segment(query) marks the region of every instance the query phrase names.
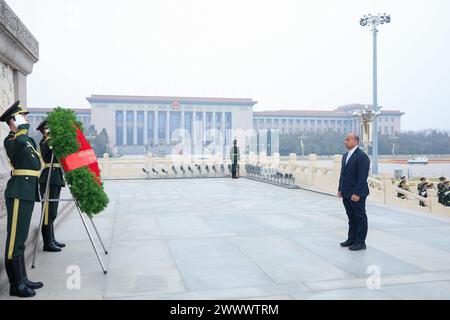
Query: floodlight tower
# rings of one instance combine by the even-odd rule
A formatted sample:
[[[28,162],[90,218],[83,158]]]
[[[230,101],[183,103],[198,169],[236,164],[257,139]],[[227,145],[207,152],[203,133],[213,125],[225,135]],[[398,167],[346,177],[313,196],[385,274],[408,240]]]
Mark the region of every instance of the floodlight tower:
[[[378,118],[377,114],[379,113],[378,98],[378,90],[377,67],[377,40],[378,26],[384,24],[391,23],[391,16],[385,13],[374,15],[370,14],[363,16],[360,20],[360,25],[364,27],[370,27],[373,35],[373,105],[372,107],[373,111],[376,115],[374,119],[373,128],[372,161],[372,172],[374,175],[378,175],[378,133],[379,129],[378,124]]]

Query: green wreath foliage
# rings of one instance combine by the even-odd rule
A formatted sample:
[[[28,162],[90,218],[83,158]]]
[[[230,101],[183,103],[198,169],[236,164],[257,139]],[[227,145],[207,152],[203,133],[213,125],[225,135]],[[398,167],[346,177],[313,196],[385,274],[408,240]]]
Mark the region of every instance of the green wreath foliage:
[[[77,120],[74,110],[66,109],[59,107],[48,114],[47,121],[47,125],[51,132],[51,139],[49,139],[49,143],[55,155],[59,159],[64,158],[71,154],[77,152],[80,147],[80,145],[77,139],[76,128],[79,128],[83,131],[82,123]]]
[[[81,211],[85,213],[90,217],[103,211],[107,207],[109,200],[104,190],[103,185],[99,185],[97,182],[97,178],[86,166],[67,173],[66,176],[72,192],[74,196],[77,200]]]
[[[66,173],[66,178],[72,193],[77,201],[81,211],[85,213],[90,217],[101,212],[107,207],[109,200],[107,195],[104,190],[103,185],[98,184],[98,179],[94,173],[90,171],[88,167],[83,167]],[[71,110],[58,107],[48,114],[47,125],[50,131],[51,139],[48,140],[56,157],[60,159],[64,158],[78,151],[80,147],[77,137],[76,128],[83,130],[82,124],[76,118],[75,112]]]

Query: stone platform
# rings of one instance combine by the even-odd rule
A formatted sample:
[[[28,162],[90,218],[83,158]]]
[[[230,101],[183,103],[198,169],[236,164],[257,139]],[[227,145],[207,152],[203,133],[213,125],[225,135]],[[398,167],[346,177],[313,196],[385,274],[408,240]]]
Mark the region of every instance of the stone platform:
[[[30,278],[44,281],[45,287],[38,291],[37,299],[450,299],[450,218],[393,208],[369,203],[368,207],[370,228],[367,251],[354,253],[339,247],[339,242],[346,239],[347,220],[342,205],[336,198],[303,190],[292,190],[245,179],[201,179],[197,180],[106,181],[106,189],[111,198],[110,208],[94,220],[110,252],[103,257],[109,271],[108,275],[103,275],[79,218],[74,212],[63,221],[57,231],[57,238],[68,245],[61,254],[40,253],[36,270],[29,270]],[[70,289],[72,271],[79,269],[81,273],[81,289]],[[0,294],[0,299],[9,299],[5,288]]]

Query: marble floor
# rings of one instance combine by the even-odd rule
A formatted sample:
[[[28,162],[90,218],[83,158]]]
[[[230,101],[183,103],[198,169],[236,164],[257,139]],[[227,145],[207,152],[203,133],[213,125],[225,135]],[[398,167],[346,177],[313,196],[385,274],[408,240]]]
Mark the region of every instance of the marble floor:
[[[369,226],[368,251],[354,253],[340,247],[338,243],[346,239],[347,222],[343,207],[339,199],[309,191],[288,189],[245,179],[200,179],[195,180],[121,181],[108,181],[104,184],[111,199],[108,209],[94,220],[109,251],[108,255],[102,255],[109,274],[103,275],[79,216],[74,211],[61,224],[57,230],[57,239],[68,244],[62,253],[39,253],[37,268],[29,271],[29,278],[44,281],[45,287],[38,291],[37,299],[450,299],[450,218],[368,203]],[[9,299],[7,289],[2,288],[0,299]]]

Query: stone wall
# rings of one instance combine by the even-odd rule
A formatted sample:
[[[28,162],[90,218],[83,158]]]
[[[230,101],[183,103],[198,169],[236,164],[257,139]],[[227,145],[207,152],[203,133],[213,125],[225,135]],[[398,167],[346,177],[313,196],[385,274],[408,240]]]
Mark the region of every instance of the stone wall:
[[[13,70],[8,66],[0,61],[0,114],[3,113],[5,107],[13,104],[14,98]],[[5,207],[3,195],[6,184],[8,177],[6,173],[8,170],[8,164],[4,155],[0,155],[0,217],[4,215],[6,209]],[[0,129],[0,141],[3,142],[8,130],[3,126]]]
[[[14,13],[4,0],[0,0],[0,115],[18,99],[25,108],[27,103],[26,86],[26,77],[32,72],[34,64],[38,61],[39,51],[39,43],[21,21]],[[3,141],[8,132],[7,126],[3,122],[0,126],[0,218],[5,215],[4,197],[3,196],[5,187],[10,174],[10,166],[6,157],[3,145]]]

